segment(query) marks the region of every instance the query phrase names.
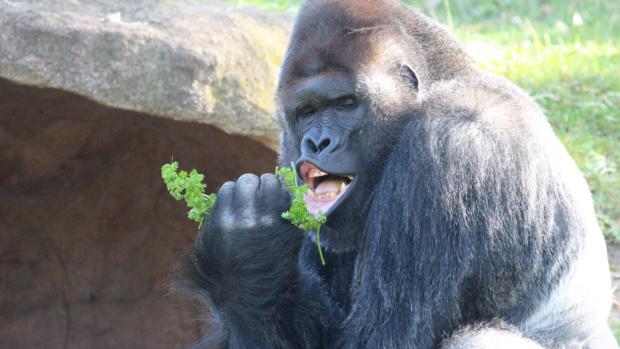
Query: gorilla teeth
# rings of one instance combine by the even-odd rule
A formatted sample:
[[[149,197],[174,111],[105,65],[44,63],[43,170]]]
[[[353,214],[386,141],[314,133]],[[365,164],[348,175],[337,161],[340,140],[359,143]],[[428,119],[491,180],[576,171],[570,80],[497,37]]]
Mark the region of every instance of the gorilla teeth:
[[[324,172],[317,169],[312,169],[309,174],[308,176],[312,178],[324,176],[328,175],[328,174]]]
[[[308,165],[308,167],[312,166],[311,168],[307,169],[305,173],[302,166],[302,176],[306,182],[310,190],[311,194],[316,190],[323,181],[328,180],[337,180],[342,182],[336,193],[336,195],[345,190],[348,185],[352,182],[354,177],[351,175],[344,176],[332,175],[317,168],[312,165]],[[326,200],[330,200],[331,196],[321,194],[313,195],[313,198],[324,201]]]
[[[321,181],[322,177],[327,177],[328,173],[322,171],[315,168],[308,173],[308,184],[310,189],[313,190],[316,188]]]
[[[314,198],[321,201],[330,201],[336,198],[340,193],[345,191],[347,189],[348,185],[350,182],[345,180],[340,183],[340,187],[334,192],[330,192],[319,194],[318,195],[315,191],[316,187],[313,182],[312,184],[313,184],[308,193]],[[347,179],[349,178],[347,177],[343,177]]]

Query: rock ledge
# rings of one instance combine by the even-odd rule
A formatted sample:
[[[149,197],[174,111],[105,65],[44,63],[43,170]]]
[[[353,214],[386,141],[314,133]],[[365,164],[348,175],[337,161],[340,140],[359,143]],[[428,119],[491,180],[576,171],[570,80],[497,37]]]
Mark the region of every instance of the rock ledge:
[[[279,64],[283,58],[292,16],[198,0],[177,0],[120,2],[111,0],[81,1],[34,0],[18,1],[0,0],[0,76],[23,84],[67,90],[87,97],[102,104],[172,119],[212,124],[227,132],[255,137],[273,145],[278,138],[278,129],[274,119],[275,100],[274,93]]]

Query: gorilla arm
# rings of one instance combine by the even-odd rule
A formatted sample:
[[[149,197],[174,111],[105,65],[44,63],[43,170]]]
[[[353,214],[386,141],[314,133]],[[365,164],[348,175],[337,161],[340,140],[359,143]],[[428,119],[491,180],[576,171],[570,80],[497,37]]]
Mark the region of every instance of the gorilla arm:
[[[304,237],[301,231],[281,219],[280,215],[290,204],[289,196],[280,186],[278,180],[271,174],[264,175],[260,178],[246,173],[235,182],[225,183],[219,191],[214,210],[196,240],[194,250],[185,263],[185,274],[189,280],[190,286],[209,305],[220,326],[219,331],[196,345],[201,347],[221,342],[224,348],[316,348],[325,319],[334,317],[332,307],[327,304],[318,286],[318,280],[307,272],[298,268],[297,261],[301,244]]]
[[[370,204],[354,280],[352,311],[345,325],[346,348],[432,348],[464,324],[491,322],[498,317],[514,326],[530,315],[564,275],[583,235],[571,203],[571,188],[560,182],[552,168],[568,158],[560,146],[541,113],[518,91],[510,91],[511,86],[502,82],[464,81],[460,83],[442,83],[411,118],[390,158]]]

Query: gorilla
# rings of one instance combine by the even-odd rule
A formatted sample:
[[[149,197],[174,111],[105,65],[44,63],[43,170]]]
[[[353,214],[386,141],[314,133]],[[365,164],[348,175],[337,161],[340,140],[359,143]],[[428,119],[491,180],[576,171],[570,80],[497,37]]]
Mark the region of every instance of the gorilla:
[[[204,224],[183,267],[186,283],[210,308],[216,323],[215,333],[197,345],[230,348],[444,348],[618,348],[606,322],[611,302],[610,279],[605,243],[596,220],[589,189],[583,177],[532,98],[509,81],[479,70],[452,35],[443,27],[396,0],[309,0],[304,4],[295,23],[277,88],[278,116],[282,128],[280,164],[295,164],[299,177],[310,189],[304,200],[312,213],[326,213],[327,219],[320,232],[326,263],[321,265],[313,233],[304,233],[280,217],[290,204],[291,198],[274,174],[245,175],[220,187],[214,209]]]

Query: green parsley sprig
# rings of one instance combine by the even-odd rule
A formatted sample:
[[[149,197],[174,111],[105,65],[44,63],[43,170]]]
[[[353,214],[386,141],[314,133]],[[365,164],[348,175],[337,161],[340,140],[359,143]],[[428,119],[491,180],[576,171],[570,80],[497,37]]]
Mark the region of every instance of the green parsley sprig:
[[[188,219],[198,222],[200,227],[204,219],[210,212],[215,202],[216,198],[216,194],[205,195],[206,186],[203,182],[204,176],[194,169],[188,173],[182,170],[178,171],[178,162],[174,161],[163,165],[161,169],[161,175],[171,196],[177,200],[184,200],[189,208]]]
[[[282,176],[285,185],[293,197],[292,203],[289,211],[282,213],[282,217],[292,223],[299,228],[305,231],[314,231],[316,234],[317,247],[322,265],[325,265],[325,262],[320,243],[320,227],[326,221],[326,217],[322,212],[317,218],[309,212],[303,199],[308,190],[307,185],[298,185],[297,180],[297,175],[294,164],[291,164],[291,167],[282,167],[276,168],[275,174]]]

